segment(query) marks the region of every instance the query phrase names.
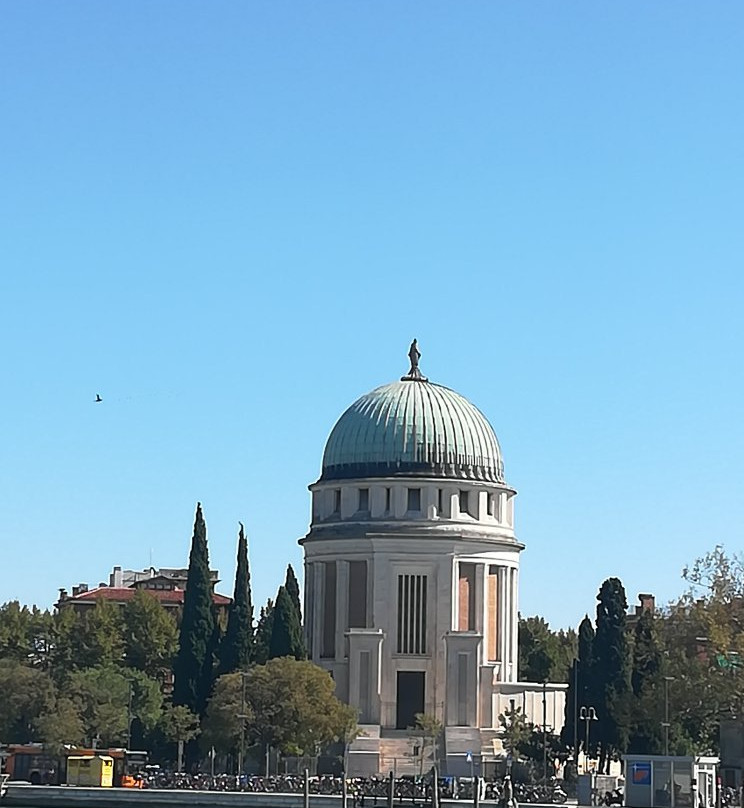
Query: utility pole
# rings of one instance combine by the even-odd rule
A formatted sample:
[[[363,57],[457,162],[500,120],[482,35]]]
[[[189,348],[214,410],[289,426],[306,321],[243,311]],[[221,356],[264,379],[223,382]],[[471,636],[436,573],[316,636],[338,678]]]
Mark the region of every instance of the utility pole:
[[[131,736],[132,714],[133,690],[133,685],[130,680],[129,685],[128,699],[127,720],[127,750],[131,749]]]
[[[246,672],[241,672],[241,710],[237,717],[240,721],[240,745],[239,750],[238,773],[239,778],[243,774],[244,766],[245,729],[245,720],[249,717],[245,711],[245,682]]]
[[[546,687],[546,682],[542,682],[542,695],[543,717],[543,780],[547,785],[547,722]]]
[[[670,725],[669,716],[669,683],[675,679],[671,676],[664,676],[664,721],[662,724],[664,731],[664,755],[669,756],[669,729]]]
[[[578,774],[578,722],[579,718],[578,713],[578,703],[579,699],[578,686],[578,680],[579,662],[578,658],[575,658],[574,663],[573,689],[574,693],[573,706],[573,719],[574,717],[573,738],[574,762],[576,768],[576,774]]]

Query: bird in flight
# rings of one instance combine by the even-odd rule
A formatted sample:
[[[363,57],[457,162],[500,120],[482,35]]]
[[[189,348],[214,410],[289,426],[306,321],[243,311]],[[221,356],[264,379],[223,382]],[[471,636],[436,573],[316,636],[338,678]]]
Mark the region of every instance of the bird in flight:
[[[99,394],[96,394],[95,403],[99,403],[103,401],[103,400]]]

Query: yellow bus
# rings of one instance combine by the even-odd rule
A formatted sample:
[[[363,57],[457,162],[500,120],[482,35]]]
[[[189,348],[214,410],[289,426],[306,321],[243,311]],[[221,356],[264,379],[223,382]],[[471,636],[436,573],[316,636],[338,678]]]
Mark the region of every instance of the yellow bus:
[[[114,763],[112,756],[101,756],[68,756],[67,761],[67,776],[66,781],[68,785],[102,787],[113,787]]]

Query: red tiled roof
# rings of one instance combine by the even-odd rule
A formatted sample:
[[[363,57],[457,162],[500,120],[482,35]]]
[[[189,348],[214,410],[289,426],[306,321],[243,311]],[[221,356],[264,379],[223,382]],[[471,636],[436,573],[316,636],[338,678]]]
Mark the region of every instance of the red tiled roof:
[[[138,588],[99,587],[68,597],[62,602],[86,602],[101,599],[112,601],[122,602],[131,600],[140,589]],[[184,599],[185,591],[181,589],[160,590],[156,589],[143,589],[162,603],[169,603],[182,604]],[[213,601],[215,605],[228,605],[232,599],[217,593],[213,593]]]

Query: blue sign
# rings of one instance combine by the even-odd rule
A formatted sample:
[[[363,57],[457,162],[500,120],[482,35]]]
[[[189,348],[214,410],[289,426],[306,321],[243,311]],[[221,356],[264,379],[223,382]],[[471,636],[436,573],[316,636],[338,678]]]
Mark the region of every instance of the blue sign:
[[[471,763],[473,762],[473,758],[472,751],[468,751],[466,754],[466,761],[467,763]]]
[[[651,786],[651,762],[641,762],[639,763],[633,763],[631,767],[631,781],[633,785],[646,786]]]

